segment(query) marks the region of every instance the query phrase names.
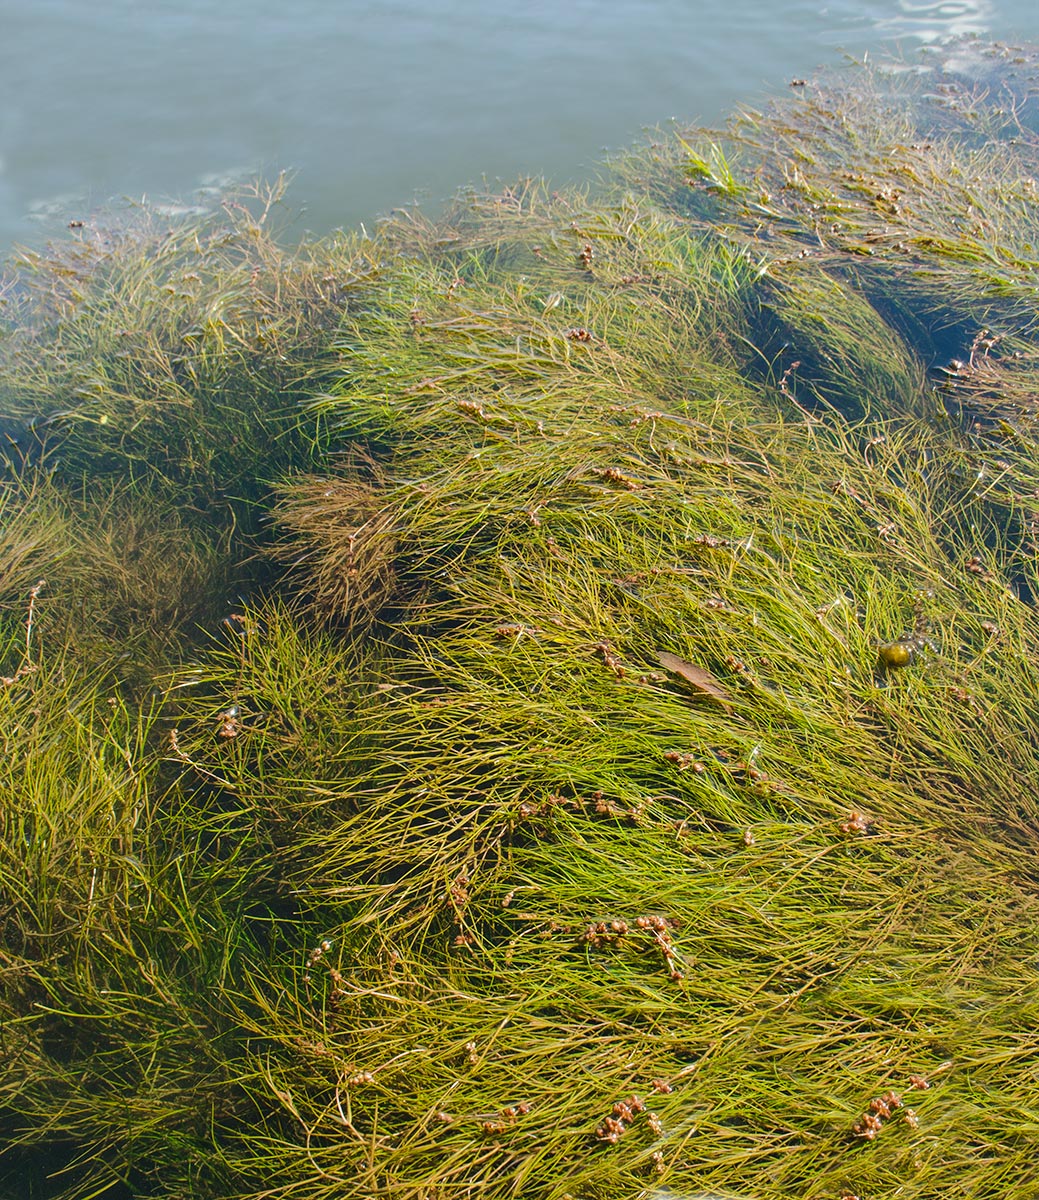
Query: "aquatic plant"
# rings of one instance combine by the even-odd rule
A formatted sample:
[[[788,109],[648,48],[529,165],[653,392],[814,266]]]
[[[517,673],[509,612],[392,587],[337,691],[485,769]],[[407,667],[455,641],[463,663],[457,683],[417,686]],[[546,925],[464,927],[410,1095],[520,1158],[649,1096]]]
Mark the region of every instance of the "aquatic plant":
[[[165,289],[195,236],[187,226],[167,241],[136,232],[93,256],[67,299],[60,248],[32,261],[38,280],[0,356],[2,386],[37,429],[1,500],[6,656],[0,703],[6,801],[0,810],[1,1034],[0,1163],[34,1195],[602,1199],[672,1195],[1002,1197],[1034,1188],[1037,916],[1035,465],[1028,403],[1035,374],[1023,216],[998,180],[1029,169],[1034,143],[981,96],[922,118],[905,81],[855,74],[707,137],[686,130],[623,161],[596,194],[553,193],[537,182],[464,198],[439,221],[402,213],[371,237],[279,250],[259,222],[197,233],[204,268],[185,294]],[[926,194],[888,214],[920,228],[862,255],[875,194],[861,184],[926,119]],[[947,252],[963,199],[961,162],[974,196],[1004,202],[986,255]],[[174,365],[202,311],[224,313],[193,378]],[[152,350],[122,349],[103,312],[125,325],[140,305]],[[55,413],[86,366],[115,384]],[[150,372],[160,378],[137,424],[123,420]],[[261,314],[278,352],[254,344]],[[946,356],[953,337],[968,340],[958,368]]]

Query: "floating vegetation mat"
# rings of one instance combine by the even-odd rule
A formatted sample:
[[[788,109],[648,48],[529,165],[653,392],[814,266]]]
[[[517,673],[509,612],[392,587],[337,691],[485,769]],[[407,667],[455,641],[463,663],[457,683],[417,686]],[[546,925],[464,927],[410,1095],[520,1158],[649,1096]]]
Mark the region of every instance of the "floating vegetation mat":
[[[848,74],[806,86],[717,135],[679,129],[616,162],[593,196],[528,184],[464,198],[441,220],[399,214],[369,238],[343,236],[285,251],[268,232],[276,189],[173,228],[157,214],[83,226],[65,243],[17,259],[5,282],[0,393],[9,446],[0,504],[0,776],[0,1164],[8,1196],[376,1200],[753,1200],[1039,1196],[1039,638],[1036,528],[1039,521],[1039,143],[1034,55],[969,45],[948,68]]]

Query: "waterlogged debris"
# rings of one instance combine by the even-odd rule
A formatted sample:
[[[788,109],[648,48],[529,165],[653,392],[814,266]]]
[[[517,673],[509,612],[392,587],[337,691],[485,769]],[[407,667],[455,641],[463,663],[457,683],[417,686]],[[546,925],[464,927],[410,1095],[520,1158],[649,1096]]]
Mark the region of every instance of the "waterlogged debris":
[[[679,676],[696,691],[705,695],[728,710],[732,707],[731,697],[721,683],[708,671],[670,652],[662,651],[657,656],[659,662],[667,670]]]

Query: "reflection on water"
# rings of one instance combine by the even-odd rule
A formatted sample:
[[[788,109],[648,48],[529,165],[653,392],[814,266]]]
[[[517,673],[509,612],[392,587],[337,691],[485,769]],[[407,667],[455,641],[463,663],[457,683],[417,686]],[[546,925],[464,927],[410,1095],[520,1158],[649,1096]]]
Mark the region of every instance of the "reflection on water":
[[[899,0],[897,14],[878,20],[875,25],[876,30],[884,36],[899,39],[911,37],[927,44],[970,35],[979,35],[991,29],[995,22],[994,5],[986,0],[941,0],[937,3],[915,3],[911,0]]]
[[[191,190],[262,171],[293,170],[299,176],[291,197],[308,206],[305,223],[316,232],[356,223],[419,195],[435,202],[469,180],[545,173],[559,182],[592,171],[604,148],[637,141],[642,129],[674,117],[709,123],[837,57],[837,51],[874,57],[899,43],[903,53],[971,33],[1039,40],[1039,14],[1032,0],[786,0],[777,6],[739,0],[720,6],[689,5],[682,0],[573,0],[565,5],[539,0],[520,5],[472,0],[389,0],[380,4],[299,0],[289,9],[270,0],[182,0],[175,5],[146,5],[130,0],[38,0],[5,8],[0,44],[0,251],[15,239],[36,241],[113,196],[173,195],[194,203]]]
[[[906,54],[919,47],[931,47],[959,39],[977,36],[990,36],[1034,40],[1039,37],[1039,19],[1018,0],[1000,8],[990,0],[892,0],[888,3],[864,5],[854,0],[844,3],[839,1],[821,8],[822,17],[833,21],[833,26],[820,37],[824,44],[838,46],[857,57],[866,51],[875,56],[878,49],[894,49]]]

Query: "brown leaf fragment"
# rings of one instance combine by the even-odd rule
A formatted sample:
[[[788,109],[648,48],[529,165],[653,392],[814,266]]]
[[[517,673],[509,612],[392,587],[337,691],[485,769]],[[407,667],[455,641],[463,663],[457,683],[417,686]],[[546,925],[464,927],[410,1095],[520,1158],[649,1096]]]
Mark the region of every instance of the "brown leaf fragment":
[[[670,652],[660,651],[657,656],[660,663],[666,670],[679,676],[697,692],[704,694],[727,709],[731,709],[731,698],[719,681],[706,670]]]

